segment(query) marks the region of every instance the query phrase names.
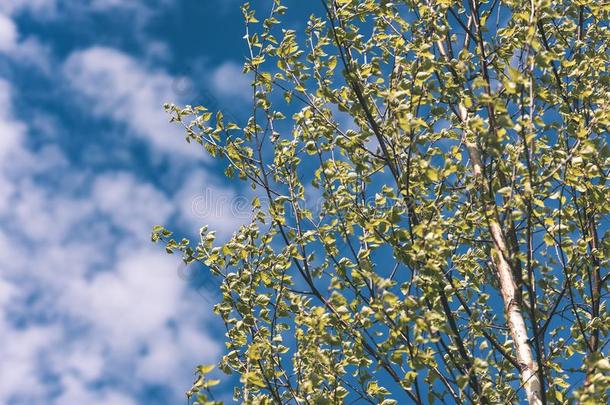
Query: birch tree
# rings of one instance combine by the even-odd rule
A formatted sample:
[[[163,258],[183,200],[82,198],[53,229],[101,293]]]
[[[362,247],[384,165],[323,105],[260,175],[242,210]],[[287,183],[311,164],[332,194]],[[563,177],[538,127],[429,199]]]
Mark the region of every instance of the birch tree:
[[[252,220],[225,243],[216,242],[215,232],[203,226],[199,240],[174,239],[171,232],[160,226],[153,230],[153,240],[164,242],[169,252],[181,252],[186,263],[202,262],[201,268],[218,279],[221,296],[214,310],[226,325],[226,351],[218,367],[237,378],[233,394],[238,401],[255,404],[306,404],[379,403],[383,404],[558,403],[606,404],[610,387],[608,290],[610,246],[610,211],[608,127],[610,123],[609,22],[610,5],[602,1],[570,0],[428,0],[424,1],[328,0],[314,2],[312,16],[289,14],[294,1],[274,0],[256,10],[248,2],[242,6],[245,25],[245,75],[252,79],[251,117],[245,124],[225,122],[222,113],[201,107],[166,105],[172,120],[185,128],[187,139],[224,163],[227,176],[252,188]],[[209,383],[203,367],[191,393],[204,404]]]

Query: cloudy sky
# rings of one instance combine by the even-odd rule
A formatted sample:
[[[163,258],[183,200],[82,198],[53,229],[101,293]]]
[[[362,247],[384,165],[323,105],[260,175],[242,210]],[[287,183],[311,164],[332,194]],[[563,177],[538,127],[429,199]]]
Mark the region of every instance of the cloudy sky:
[[[183,404],[195,364],[216,362],[222,351],[222,327],[210,311],[215,295],[202,269],[183,269],[178,258],[166,255],[160,246],[150,244],[151,226],[161,223],[190,236],[204,223],[210,223],[225,238],[245,220],[226,203],[242,192],[222,179],[221,168],[194,145],[186,144],[180,130],[169,124],[162,108],[164,102],[200,104],[222,109],[236,121],[243,120],[248,103],[249,81],[240,73],[244,53],[243,30],[238,1],[216,0],[2,0],[0,6],[0,404]]]

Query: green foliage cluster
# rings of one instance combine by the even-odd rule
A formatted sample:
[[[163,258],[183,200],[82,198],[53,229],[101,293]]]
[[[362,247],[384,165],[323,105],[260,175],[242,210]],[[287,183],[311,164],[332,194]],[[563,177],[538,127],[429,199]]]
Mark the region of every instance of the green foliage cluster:
[[[222,245],[215,242],[215,233],[203,227],[199,242],[177,241],[162,227],[155,228],[152,239],[165,241],[168,251],[182,251],[186,263],[201,262],[221,281],[221,298],[214,309],[226,325],[226,351],[219,368],[240,378],[235,398],[251,404],[402,403],[607,403],[610,386],[608,292],[610,245],[610,212],[608,127],[610,123],[609,4],[598,0],[429,0],[425,1],[323,0],[302,31],[291,30],[283,21],[288,7],[276,0],[263,18],[247,3],[242,6],[249,54],[243,70],[252,80],[252,115],[243,128],[202,107],[166,105],[174,121],[184,126],[188,138],[227,163],[226,175],[246,181],[254,190],[252,221]],[[307,202],[321,194],[322,205],[315,211]],[[200,379],[194,390],[209,387]]]

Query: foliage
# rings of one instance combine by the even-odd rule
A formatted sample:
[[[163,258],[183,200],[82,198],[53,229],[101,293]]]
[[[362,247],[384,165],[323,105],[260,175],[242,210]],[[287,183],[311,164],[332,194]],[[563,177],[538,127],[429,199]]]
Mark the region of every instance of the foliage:
[[[166,105],[174,121],[183,125],[188,138],[227,163],[227,172],[253,187],[252,220],[224,244],[215,243],[215,233],[202,228],[200,242],[175,241],[164,227],[155,228],[152,239],[166,241],[168,251],[181,250],[187,263],[202,262],[221,282],[222,297],[214,309],[225,323],[227,352],[219,365],[224,372],[240,376],[233,395],[244,403],[507,403],[526,400],[532,403],[607,403],[610,380],[608,356],[608,259],[610,255],[610,212],[608,127],[610,123],[609,6],[604,2],[580,0],[430,0],[426,1],[340,0],[321,2],[302,30],[288,29],[286,5],[276,0],[263,20],[248,3],[242,6],[249,54],[243,72],[253,79],[253,112],[243,129],[202,107]],[[316,196],[322,196],[319,207],[311,207]]]
[[[207,375],[215,368],[213,365],[202,365],[197,367],[196,373],[197,377],[191,389],[186,394],[188,399],[196,396],[197,400],[193,405],[220,405],[221,402],[211,400],[207,397],[212,396],[209,392],[211,387],[218,385],[221,381],[213,379],[207,379]]]

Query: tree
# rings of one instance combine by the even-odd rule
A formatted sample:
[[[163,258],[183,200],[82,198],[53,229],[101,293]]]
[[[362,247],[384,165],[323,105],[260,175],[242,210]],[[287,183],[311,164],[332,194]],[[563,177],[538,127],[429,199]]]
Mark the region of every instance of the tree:
[[[275,0],[261,23],[248,3],[243,5],[248,53],[243,72],[252,78],[252,114],[243,128],[202,107],[166,105],[174,121],[183,125],[188,139],[227,163],[226,175],[247,182],[254,190],[252,221],[224,244],[216,245],[214,233],[203,227],[199,242],[177,241],[162,227],[155,228],[152,239],[165,241],[168,251],[182,251],[186,263],[200,262],[221,281],[222,298],[214,310],[225,322],[227,352],[220,364],[221,370],[241,376],[234,396],[247,403],[512,403],[607,403],[610,384],[608,353],[608,260],[610,256],[608,127],[610,123],[609,22],[610,5],[593,0],[430,0],[424,1],[324,0],[299,33],[283,22],[288,8]],[[323,197],[317,210],[309,204],[317,193]]]

